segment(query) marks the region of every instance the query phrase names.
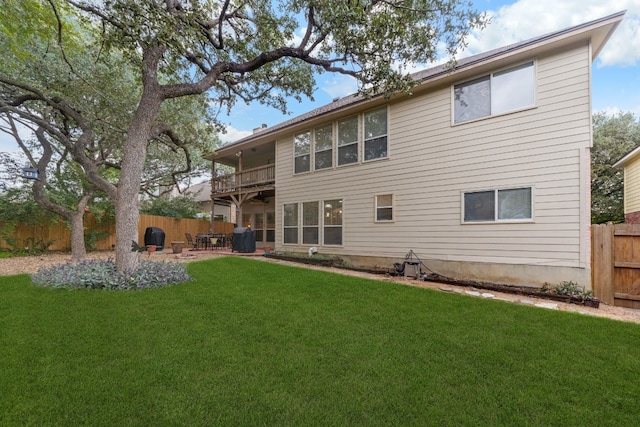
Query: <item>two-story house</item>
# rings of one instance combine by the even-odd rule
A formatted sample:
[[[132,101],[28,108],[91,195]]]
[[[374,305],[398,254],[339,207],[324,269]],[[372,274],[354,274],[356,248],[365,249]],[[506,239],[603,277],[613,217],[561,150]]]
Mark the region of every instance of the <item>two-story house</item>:
[[[349,96],[269,128],[261,128],[251,136],[223,146],[207,157],[213,161],[212,197],[230,200],[239,207],[241,226],[251,225],[257,232],[258,245],[271,245],[276,251],[305,252],[315,246],[319,253],[337,255],[356,265],[374,265],[390,267],[412,249],[432,271],[454,277],[518,284],[556,283],[568,279],[590,288],[590,149],[592,141],[591,106],[591,64],[622,19],[624,12],[460,60],[454,70],[441,66],[415,73],[417,84],[411,94],[398,94],[390,98]],[[218,164],[234,167],[235,174],[216,176]]]

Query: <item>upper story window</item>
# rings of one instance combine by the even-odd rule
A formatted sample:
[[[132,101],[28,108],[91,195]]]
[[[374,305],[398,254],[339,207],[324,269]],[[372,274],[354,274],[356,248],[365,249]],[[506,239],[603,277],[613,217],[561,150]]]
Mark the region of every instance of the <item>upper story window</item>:
[[[297,174],[334,168],[334,167],[360,163],[388,157],[388,121],[387,106],[363,113],[351,116],[329,123],[324,124],[307,131],[294,135],[294,173]]]
[[[463,83],[454,86],[453,90],[454,116],[454,124],[535,106],[535,72],[534,61],[526,63]]]
[[[525,221],[533,219],[532,187],[525,187],[523,188],[501,189],[463,193],[463,222],[469,222]]]
[[[358,116],[354,116],[338,121],[337,125],[338,131],[338,165],[344,165],[358,162]]]
[[[295,168],[295,173],[299,173],[306,172],[310,171],[310,142],[311,140],[309,131],[295,135],[294,140]]]
[[[387,157],[388,150],[387,135],[387,110],[386,107],[370,112],[364,114],[364,161]]]
[[[314,132],[315,160],[315,170],[330,168],[333,166],[333,127],[331,123],[315,128]]]

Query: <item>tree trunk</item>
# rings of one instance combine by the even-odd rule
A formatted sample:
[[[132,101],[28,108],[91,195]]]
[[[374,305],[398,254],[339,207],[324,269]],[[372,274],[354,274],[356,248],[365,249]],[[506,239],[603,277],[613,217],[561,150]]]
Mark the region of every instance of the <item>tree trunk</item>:
[[[43,153],[37,165],[41,179],[35,181],[32,189],[36,202],[41,206],[48,210],[61,216],[69,221],[71,225],[71,239],[72,261],[77,262],[86,259],[86,248],[84,240],[84,226],[83,219],[84,211],[93,195],[93,190],[87,189],[77,203],[75,211],[55,203],[49,198],[45,189],[47,182],[46,170],[51,160],[53,153],[52,146],[45,136],[45,130],[41,127],[36,130],[36,135],[41,145]],[[19,143],[26,155],[29,152],[25,146]],[[19,137],[15,139],[19,141]]]
[[[78,262],[84,260],[86,257],[86,248],[84,238],[84,225],[83,220],[84,210],[83,209],[72,213],[69,218],[71,226],[71,240],[72,262]]]
[[[116,271],[134,271],[138,265],[138,253],[132,251],[132,242],[138,243],[139,203],[139,191],[147,150],[147,144],[150,138],[152,126],[163,102],[157,87],[145,87],[142,97],[129,127],[124,151],[121,171],[119,179],[115,204],[116,238]]]

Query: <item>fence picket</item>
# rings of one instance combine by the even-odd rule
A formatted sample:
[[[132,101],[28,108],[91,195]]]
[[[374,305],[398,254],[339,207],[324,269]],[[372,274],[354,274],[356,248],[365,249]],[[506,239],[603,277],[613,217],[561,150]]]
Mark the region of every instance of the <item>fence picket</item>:
[[[640,309],[640,225],[629,224],[593,225],[591,229],[592,233],[592,285],[595,296],[606,303],[629,308]]]
[[[138,244],[143,246],[146,227],[160,227],[165,233],[165,246],[169,248],[172,241],[185,241],[185,233],[190,233],[194,236],[198,233],[209,233],[212,225],[210,221],[197,219],[179,219],[149,215],[140,215],[138,230]],[[20,245],[31,244],[36,241],[47,242],[53,242],[48,249],[55,251],[69,251],[71,246],[71,232],[61,219],[58,223],[30,225],[20,224],[19,223],[12,237],[18,239]],[[111,250],[115,242],[115,224],[111,223],[104,225],[98,224],[92,214],[88,213],[84,220],[84,226],[86,230],[102,234],[101,238],[96,240],[96,250]],[[233,233],[233,223],[215,221],[214,227],[216,233],[226,234]],[[0,248],[11,250],[11,246],[5,240],[0,238]]]

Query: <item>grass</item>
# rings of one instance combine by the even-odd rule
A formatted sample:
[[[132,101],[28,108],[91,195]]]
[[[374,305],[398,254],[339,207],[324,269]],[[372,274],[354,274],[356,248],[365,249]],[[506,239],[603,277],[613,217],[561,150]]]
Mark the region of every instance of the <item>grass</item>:
[[[0,277],[0,425],[164,426],[169,425],[422,425],[584,425],[613,426],[636,425],[639,418],[640,325],[474,298],[238,258],[229,257],[189,264],[195,282],[167,288],[127,292],[53,290],[34,287],[27,275]]]

